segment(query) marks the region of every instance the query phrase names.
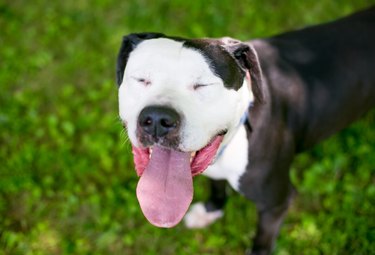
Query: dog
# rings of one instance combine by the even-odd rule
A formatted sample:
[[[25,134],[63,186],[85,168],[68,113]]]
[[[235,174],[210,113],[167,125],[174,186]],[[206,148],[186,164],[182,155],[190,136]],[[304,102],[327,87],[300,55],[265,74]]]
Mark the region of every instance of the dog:
[[[173,227],[184,218],[185,224],[190,228],[207,226],[222,216],[226,199],[225,186],[227,182],[237,191],[256,204],[258,215],[257,229],[250,254],[270,254],[281,224],[296,191],[289,178],[289,170],[295,155],[310,148],[348,125],[375,106],[375,7],[335,21],[282,34],[273,37],[242,42],[228,37],[216,39],[189,39],[169,36],[159,33],[137,33],[124,36],[117,60],[117,78],[119,102],[119,115],[127,130],[132,147],[136,172],[140,177],[136,191],[141,210],[151,224],[161,227]],[[193,198],[193,177],[202,174],[212,178],[210,198],[207,202],[193,204],[187,212]]]

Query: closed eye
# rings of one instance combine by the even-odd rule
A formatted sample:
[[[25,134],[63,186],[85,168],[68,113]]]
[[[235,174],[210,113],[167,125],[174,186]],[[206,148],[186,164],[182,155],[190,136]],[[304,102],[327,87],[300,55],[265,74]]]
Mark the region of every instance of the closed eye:
[[[146,86],[151,85],[151,81],[147,79],[144,78],[132,77],[133,79],[137,81],[137,82],[142,84]]]
[[[197,84],[193,85],[193,89],[196,90],[200,88],[211,86],[216,84],[214,83],[208,83],[206,84]]]

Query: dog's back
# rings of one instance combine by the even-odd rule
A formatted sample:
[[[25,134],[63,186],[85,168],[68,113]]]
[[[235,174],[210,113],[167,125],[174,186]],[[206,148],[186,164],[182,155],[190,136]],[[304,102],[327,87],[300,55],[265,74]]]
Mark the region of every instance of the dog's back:
[[[300,151],[313,145],[346,126],[354,120],[360,117],[375,105],[375,6],[369,9],[330,23],[283,34],[264,40],[256,40],[252,42],[258,53],[265,78],[269,88],[274,107],[282,107],[285,103],[289,109],[287,119],[288,126],[292,129],[296,137],[296,150]]]

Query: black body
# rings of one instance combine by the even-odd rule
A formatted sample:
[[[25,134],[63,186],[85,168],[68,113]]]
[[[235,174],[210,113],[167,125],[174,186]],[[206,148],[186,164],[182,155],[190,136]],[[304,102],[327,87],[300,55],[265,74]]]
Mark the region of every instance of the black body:
[[[199,50],[205,57],[211,68],[224,82],[225,88],[239,90],[245,75],[250,74],[251,88],[255,98],[253,105],[249,110],[249,118],[245,125],[249,140],[248,163],[246,171],[240,179],[239,191],[255,203],[258,211],[258,223],[252,249],[248,254],[265,255],[271,253],[281,223],[295,192],[289,177],[289,169],[296,154],[309,148],[350,124],[375,106],[375,6],[337,21],[275,36],[270,38],[255,40],[243,43],[230,38],[214,39],[186,39],[166,36],[159,33],[143,33],[124,36],[117,63],[117,83],[121,85],[125,66],[130,53],[143,40],[164,37],[184,42],[184,46]],[[180,121],[177,114],[171,109],[151,107],[142,112],[138,125],[143,132],[137,135],[144,145],[151,144],[160,139],[166,142],[165,146],[174,147],[178,145],[178,130]],[[207,212],[223,209],[226,200],[225,181],[211,181],[211,197],[205,204]],[[175,145],[167,141],[176,141]]]
[[[240,178],[240,191],[249,199],[255,202],[259,216],[256,236],[254,237],[253,248],[249,254],[270,254],[281,223],[295,192],[289,178],[289,170],[295,154],[307,149],[343,128],[360,117],[375,105],[375,7],[369,9],[330,23],[290,32],[266,39],[250,41],[257,53],[263,74],[262,90],[264,99],[264,103],[256,102],[249,112],[251,126],[248,130],[249,148],[249,163],[246,173]],[[207,204],[206,209],[217,210],[223,206],[225,199],[222,192],[212,193],[212,198]],[[213,183],[213,191],[223,184]]]

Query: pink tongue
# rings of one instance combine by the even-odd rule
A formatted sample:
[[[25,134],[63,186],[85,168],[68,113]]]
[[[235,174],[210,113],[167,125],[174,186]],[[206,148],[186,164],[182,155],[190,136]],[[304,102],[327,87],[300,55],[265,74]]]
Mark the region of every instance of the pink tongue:
[[[137,190],[137,196],[142,210],[145,216],[151,224],[160,227],[172,227],[179,223],[185,214],[193,198],[193,185],[190,164],[190,153],[181,152],[154,146],[149,163],[142,175],[138,183]]]

